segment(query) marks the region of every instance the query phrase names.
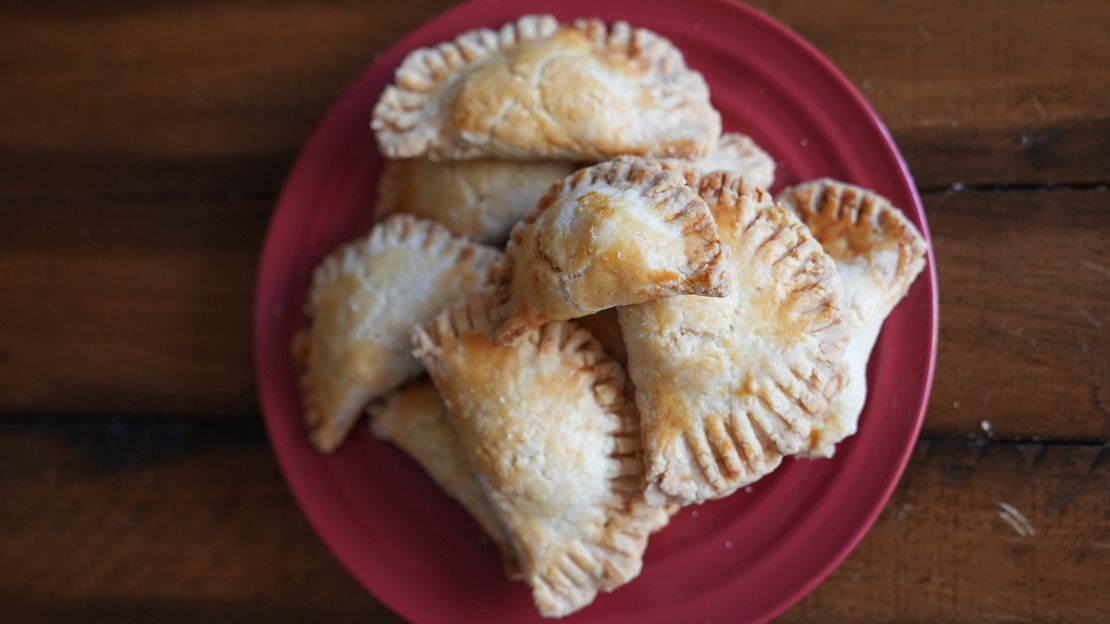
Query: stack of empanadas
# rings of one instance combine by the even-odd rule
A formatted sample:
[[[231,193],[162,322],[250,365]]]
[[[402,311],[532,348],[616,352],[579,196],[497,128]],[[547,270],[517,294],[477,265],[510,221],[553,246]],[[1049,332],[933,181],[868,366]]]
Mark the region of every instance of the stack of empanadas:
[[[379,184],[378,222],[364,238],[338,249],[317,268],[305,310],[310,322],[293,340],[309,438],[324,453],[337,448],[365,409],[374,435],[399,445],[468,510],[501,553],[507,576],[527,582],[543,616],[566,616],[638,575],[648,538],[681,506],[721,498],[767,475],[789,456],[831,457],[837,442],[853,433],[866,396],[866,363],[884,320],[924,266],[925,241],[898,209],[872,192],[832,180],[811,181],[770,196],[775,162],[747,136],[722,133],[706,84],[669,41],[646,30],[589,19],[561,24],[549,16],[526,16],[497,30],[477,30],[407,56],[373,111],[372,125],[386,162]]]

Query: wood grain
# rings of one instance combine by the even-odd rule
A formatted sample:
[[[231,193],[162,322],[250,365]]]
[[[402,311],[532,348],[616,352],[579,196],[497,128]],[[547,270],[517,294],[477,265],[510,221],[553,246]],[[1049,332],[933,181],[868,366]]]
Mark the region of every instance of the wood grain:
[[[118,201],[114,203],[58,202],[40,205],[0,205],[0,291],[4,292],[0,315],[0,412],[46,412],[196,416],[249,415],[257,414],[250,348],[253,281],[270,205],[259,202]]]
[[[47,207],[0,204],[0,286],[8,304],[0,307],[0,414],[57,413],[193,418],[256,415],[250,348],[250,295],[269,206],[260,201],[159,201],[153,202],[50,202]],[[985,419],[1001,437],[1110,438],[1110,217],[1110,191],[1082,191],[928,194],[925,201],[935,240],[941,286],[941,338],[938,370],[925,431],[945,433],[977,433]]]
[[[1110,191],[1087,191],[975,194],[928,196],[926,205],[934,237],[940,285],[941,326],[936,375],[926,423],[927,431],[968,432],[987,424],[997,436],[1044,436],[1110,439]]]
[[[269,621],[400,622],[342,569],[303,518],[275,465],[257,414],[250,349],[252,291],[258,255],[273,200],[295,155],[330,103],[380,51],[453,0],[167,2],[10,0],[0,15],[0,310],[0,602],[3,621]],[[889,126],[924,193],[938,260],[941,300],[939,363],[924,434],[902,482],[871,532],[838,570],[781,619],[788,622],[1097,621],[1110,611],[1110,220],[1110,4],[1101,0],[943,2],[753,0],[754,4],[810,40],[856,84]],[[1007,522],[1007,505],[1028,519],[1033,532]]]
[[[91,5],[73,0],[48,3],[19,0],[7,3],[0,19],[0,82],[10,86],[0,104],[0,197],[34,197],[174,194],[187,197],[274,195],[299,148],[330,103],[381,50],[417,24],[452,4],[446,0],[418,0],[400,3],[283,1],[156,3],[118,0]],[[925,0],[894,5],[876,0],[843,0],[818,4],[801,0],[761,0],[754,3],[806,37],[834,61],[873,103],[903,148],[920,185],[930,189],[962,184],[1096,183],[1110,181],[1110,37],[1110,4],[1097,0],[1045,3],[1038,0],[997,1],[963,8]]]
[[[1110,106],[1110,39],[1100,35],[1110,27],[1110,3],[1080,1],[994,0],[972,3],[917,0],[895,4],[879,0],[858,0],[815,3],[791,0],[769,0],[752,2],[811,41],[857,85],[891,130],[921,187],[944,188],[959,183],[997,185],[1106,182],[1110,177]]]
[[[209,622],[228,621],[396,621],[395,617],[355,583],[330,556],[303,517],[277,469],[259,426],[137,427],[116,424],[87,426],[36,426],[30,431],[0,429],[0,549],[0,598],[6,621],[71,621],[94,622],[145,621]]]
[[[334,562],[302,517],[277,471],[258,425],[161,426],[116,424],[71,426],[6,426],[0,429],[0,569],[0,602],[16,621],[116,621],[120,619],[170,621],[397,621]],[[1091,620],[1101,618],[1109,604],[1104,590],[1110,580],[1110,450],[1093,444],[1027,448],[1005,443],[934,442],[920,444],[907,474],[880,519],[856,551],[824,584],[785,616],[785,621],[934,621]],[[1035,534],[1023,538],[998,516],[1003,501],[1020,511],[1033,525]]]
[[[1089,622],[1105,620],[1110,601],[1104,589],[1110,585],[1110,449],[1105,445],[1020,445],[997,443],[921,443],[905,476],[877,522],[859,546],[825,583],[785,615],[784,621],[856,622],[863,621],[910,622]],[[1007,504],[1029,521],[1033,534],[1023,535],[1001,517]]]

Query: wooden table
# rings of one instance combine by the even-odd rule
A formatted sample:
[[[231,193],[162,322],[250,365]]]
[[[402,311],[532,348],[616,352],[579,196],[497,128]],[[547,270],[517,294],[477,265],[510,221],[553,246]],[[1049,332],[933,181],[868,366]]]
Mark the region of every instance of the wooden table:
[[[0,510],[0,619],[7,621],[393,621],[394,616],[342,570],[306,523],[278,472],[261,424],[252,375],[250,309],[259,250],[277,189],[300,146],[334,97],[384,46],[450,3],[445,0],[386,2],[53,2],[11,0],[0,14]],[[907,157],[918,182],[933,230],[941,285],[941,340],[936,382],[923,433],[906,476],[869,536],[826,582],[784,616],[785,621],[1105,620],[1110,617],[1110,139],[1110,7],[1104,0],[948,2],[762,0],[754,4],[799,31],[838,64],[878,109]],[[1007,505],[1026,517],[1033,529],[1011,527]]]

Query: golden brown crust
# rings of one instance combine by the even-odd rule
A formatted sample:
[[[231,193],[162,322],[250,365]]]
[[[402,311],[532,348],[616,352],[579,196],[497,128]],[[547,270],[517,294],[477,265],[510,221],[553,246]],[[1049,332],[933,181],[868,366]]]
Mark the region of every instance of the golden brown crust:
[[[455,234],[486,244],[503,244],[513,226],[528,212],[553,184],[577,169],[574,163],[558,161],[514,161],[481,159],[477,160],[435,162],[425,159],[386,160],[378,184],[378,200],[375,211],[378,219],[397,213],[408,213],[443,224]]]
[[[901,298],[923,267],[927,246],[922,236],[899,209],[895,208],[887,199],[871,191],[854,185],[823,178],[785,189],[777,196],[777,200],[800,217],[830,255],[839,262],[865,261],[871,268],[871,273],[876,283],[889,292],[895,301]],[[889,259],[880,258],[884,251],[894,252]]]
[[[526,333],[513,346],[498,346],[492,332],[501,321],[495,299],[484,295],[441,315],[415,332],[415,350],[440,390],[475,473],[510,534],[539,611],[546,616],[563,616],[591,603],[598,590],[609,591],[638,575],[648,534],[666,521],[661,511],[646,506],[642,498],[643,476],[638,418],[626,395],[626,383],[621,369],[586,331],[566,322],[554,322]]]
[[[727,267],[727,246],[721,243],[710,209],[682,177],[635,158],[624,158],[583,169],[557,184],[513,230],[499,277],[510,312],[498,338],[507,343],[520,333],[548,321],[574,319],[608,308],[678,294],[691,294],[720,297],[729,291],[731,275]]]
[[[845,335],[842,287],[833,264],[801,222],[773,202],[766,192],[740,176],[718,172],[703,178],[699,191],[714,213],[721,236],[730,246],[730,260],[737,273],[736,291],[725,299],[675,297],[618,309],[644,430],[649,502],[687,504],[722,497],[764,476],[779,465],[783,457],[803,450],[813,421],[843,388]]]
[[[847,387],[822,415],[814,427],[806,453],[813,456],[831,457],[838,442],[855,433],[867,393],[866,369],[870,354],[884,321],[924,267],[927,248],[925,240],[899,209],[895,208],[887,199],[860,187],[828,179],[820,179],[785,189],[779,196],[780,201],[805,221],[826,250],[835,260],[845,286],[851,333],[846,357],[849,370]]]
[[[516,159],[550,158],[581,161],[597,161],[623,154],[694,157],[708,153],[720,132],[720,117],[709,102],[708,89],[701,75],[687,68],[680,52],[669,41],[649,31],[617,21],[609,27],[599,20],[582,20],[560,25],[553,17],[530,15],[504,25],[499,31],[481,29],[467,32],[450,41],[411,52],[397,70],[394,84],[386,88],[374,110],[372,124],[382,153],[389,158],[429,157],[435,160],[489,157]]]
[[[299,376],[304,418],[313,444],[324,453],[335,450],[345,438],[366,403],[420,374],[420,366],[410,353],[408,339],[413,325],[429,318],[442,309],[490,286],[490,272],[500,259],[500,252],[453,237],[445,227],[406,215],[397,215],[376,226],[367,236],[337,249],[317,266],[304,310],[311,323],[293,337],[292,354]]]

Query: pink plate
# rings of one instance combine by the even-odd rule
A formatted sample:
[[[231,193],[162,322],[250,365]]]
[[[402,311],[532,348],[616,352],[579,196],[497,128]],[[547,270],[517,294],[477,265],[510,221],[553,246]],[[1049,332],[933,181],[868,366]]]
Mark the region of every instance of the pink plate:
[[[406,53],[476,27],[496,27],[525,13],[550,12],[562,19],[598,17],[608,21],[624,19],[667,36],[684,52],[689,65],[704,74],[727,128],[747,133],[779,160],[778,186],[826,175],[872,188],[895,201],[928,237],[924,214],[910,175],[888,132],[861,96],[827,59],[791,31],[752,9],[727,1],[646,2],[642,0],[479,0],[447,11],[406,36],[364,72],[330,110],[297,160],[278,201],[262,256],[255,311],[255,359],[260,397],[272,445],[296,498],[325,543],[364,586],[405,618],[417,621],[521,622],[538,620],[525,585],[504,580],[493,549],[481,542],[476,525],[417,466],[395,448],[372,439],[365,426],[358,427],[344,447],[332,456],[318,455],[307,443],[288,355],[291,335],[302,322],[300,311],[313,266],[332,248],[365,232],[370,223],[380,159],[367,126],[372,106]],[[873,522],[900,477],[922,421],[933,374],[938,317],[935,269],[931,252],[928,267],[887,322],[870,365],[870,397],[858,435],[841,445],[834,460],[790,460],[776,473],[728,499],[683,510],[666,529],[651,539],[641,577],[570,618],[573,622],[759,621],[779,614],[822,580],[851,550]]]

